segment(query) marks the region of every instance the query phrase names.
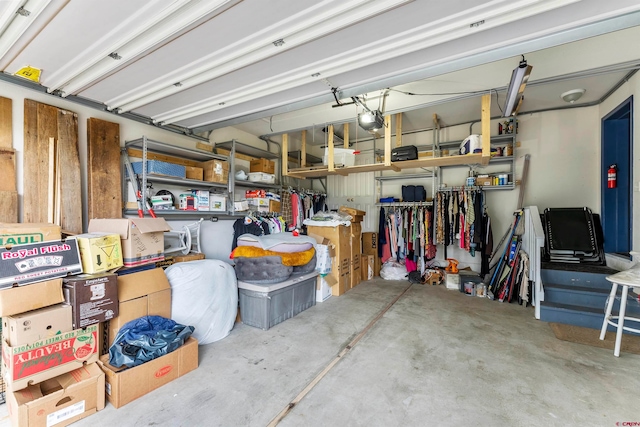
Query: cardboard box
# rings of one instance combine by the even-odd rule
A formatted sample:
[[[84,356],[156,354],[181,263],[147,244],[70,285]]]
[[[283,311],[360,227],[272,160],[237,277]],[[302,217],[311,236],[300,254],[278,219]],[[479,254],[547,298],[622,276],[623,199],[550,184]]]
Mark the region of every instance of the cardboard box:
[[[204,181],[210,182],[223,183],[227,183],[228,181],[229,165],[227,161],[219,160],[211,160],[203,163],[202,164],[204,171]]]
[[[334,278],[337,283],[332,286],[332,294],[335,296],[341,295],[350,288],[351,236],[351,228],[341,225],[336,227],[316,226],[307,226],[307,235],[315,238],[318,243],[322,243],[325,238],[333,247],[331,262],[331,271],[329,274]]]
[[[186,255],[181,255],[165,257],[164,261],[160,261],[155,264],[156,267],[165,269],[170,266],[176,263],[181,262],[186,262],[205,259],[205,255],[202,253],[190,253]]]
[[[360,256],[362,252],[362,226],[360,222],[351,222],[351,227],[350,259],[351,259],[350,269],[351,279],[350,288],[357,286],[361,280]],[[361,210],[356,212],[362,212]]]
[[[64,427],[103,409],[105,405],[105,375],[95,363],[94,363],[21,390],[7,393],[8,413],[9,411],[12,426],[37,427],[46,427],[51,426]]]
[[[60,226],[52,224],[42,223],[0,223],[0,246],[28,244],[61,239],[61,231]]]
[[[377,256],[361,254],[361,279],[364,281],[373,279],[374,275],[375,267],[375,260]]]
[[[361,261],[360,256],[362,255],[358,253],[352,256],[350,263],[350,288],[353,288],[358,285],[361,281]]]
[[[35,310],[2,318],[2,337],[6,340],[8,344],[14,347],[46,339],[73,330],[72,323],[72,311],[70,306],[66,304],[58,304],[56,305]]]
[[[111,345],[121,327],[126,323],[137,318],[149,315],[158,315],[167,318],[171,318],[171,290],[170,285],[162,268],[152,269],[118,276],[117,281],[119,308],[119,314],[107,323],[107,332],[108,340],[102,344],[107,347]]]
[[[110,320],[118,315],[119,309],[117,283],[117,278],[116,274],[104,273],[103,274],[89,275],[84,274],[63,279],[63,293],[66,301],[70,306],[72,310],[72,329],[83,328],[90,325]]]
[[[93,274],[113,270],[123,266],[123,259],[120,238],[119,234],[99,233],[88,233],[75,236],[79,249],[82,262],[83,272],[89,274]]]
[[[366,232],[362,234],[362,253],[368,255],[373,255],[378,256],[378,233],[372,232]]]
[[[262,172],[270,174],[274,174],[275,169],[275,165],[273,161],[267,159],[261,158],[260,159],[250,160],[250,172]]]
[[[331,292],[331,288],[336,282],[333,276],[325,276],[327,277],[318,276],[317,280],[316,293],[316,302],[323,302],[332,296]]]
[[[79,329],[64,333],[28,344],[12,346],[3,339],[2,350],[3,375],[8,388],[13,391],[25,388],[31,384],[36,384],[56,376],[78,369],[85,363],[89,364],[98,360],[98,325],[92,325],[84,329]]]
[[[226,196],[217,194],[211,194],[210,197],[210,211],[216,211],[225,212],[226,210]]]
[[[366,213],[365,211],[359,210],[357,209],[344,206],[339,207],[339,212],[349,214],[352,218],[352,224],[355,223],[361,223],[363,220]]]
[[[476,185],[479,186],[488,186],[492,185],[492,177],[476,177]]]
[[[123,262],[124,266],[129,267],[152,263],[164,259],[164,231],[170,231],[170,227],[163,218],[126,218],[122,219],[91,219],[89,225],[89,233],[100,232],[115,233],[120,235],[123,255]]]
[[[266,198],[250,198],[247,199],[249,210],[256,210],[260,212],[281,212],[281,202],[276,201]]]
[[[76,239],[70,238],[63,241],[51,241],[20,245],[9,247],[0,247],[0,288],[11,287],[14,283],[27,284],[59,277],[63,277],[69,274],[77,274],[82,272],[82,267]]]
[[[0,317],[9,316],[45,307],[64,302],[64,298],[62,290],[62,279],[54,279],[46,281],[30,284],[26,286],[16,286],[0,290]]]
[[[210,211],[210,194],[208,190],[192,190],[192,194],[196,197],[196,210],[201,211]]]
[[[129,369],[115,368],[108,363],[109,357],[105,355],[101,357],[98,363],[105,374],[106,398],[115,408],[119,408],[144,395],[198,368],[198,342],[191,336],[181,347],[174,351],[161,357]]]
[[[186,166],[186,178],[196,180],[203,181],[204,174],[204,170],[202,167]]]

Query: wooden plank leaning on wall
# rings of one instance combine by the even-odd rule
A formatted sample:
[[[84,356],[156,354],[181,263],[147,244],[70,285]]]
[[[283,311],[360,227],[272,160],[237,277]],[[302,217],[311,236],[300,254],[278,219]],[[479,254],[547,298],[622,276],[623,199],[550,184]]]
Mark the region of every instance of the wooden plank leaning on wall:
[[[82,233],[82,200],[78,146],[78,126],[76,113],[31,100],[24,99],[24,136],[23,175],[24,195],[23,222],[48,222],[48,207],[46,202],[50,186],[49,180],[50,138],[55,138],[58,152],[60,177],[60,225],[65,234],[73,234]]]
[[[88,220],[95,218],[122,218],[122,213],[121,160],[120,153],[120,133],[119,124],[90,117],[87,121],[87,190]]]
[[[8,222],[13,223],[18,222],[18,195],[16,189],[15,154],[12,142],[12,100],[8,98],[0,97],[0,207],[0,222]]]

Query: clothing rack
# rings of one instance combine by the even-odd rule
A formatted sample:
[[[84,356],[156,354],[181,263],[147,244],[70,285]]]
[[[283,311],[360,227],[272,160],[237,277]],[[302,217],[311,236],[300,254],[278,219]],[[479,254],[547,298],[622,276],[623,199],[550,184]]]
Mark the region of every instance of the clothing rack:
[[[433,206],[433,202],[431,201],[426,201],[422,202],[394,202],[378,203],[374,204],[378,207],[403,207],[424,206]]]
[[[484,187],[480,186],[454,186],[452,187],[441,187],[437,190],[440,192],[444,192],[463,191],[482,191]]]

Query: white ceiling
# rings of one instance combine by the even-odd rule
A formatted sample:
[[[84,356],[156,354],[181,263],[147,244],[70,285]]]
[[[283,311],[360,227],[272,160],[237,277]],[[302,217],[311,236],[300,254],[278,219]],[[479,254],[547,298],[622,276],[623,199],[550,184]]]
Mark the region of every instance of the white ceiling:
[[[42,69],[40,86],[55,95],[92,101],[106,109],[146,117],[158,124],[183,127],[197,133],[233,124],[257,136],[353,119],[356,113],[355,106],[334,107],[334,90],[339,99],[348,101],[351,96],[368,94],[367,106],[378,108],[380,90],[388,87],[416,93],[453,93],[496,89],[499,98],[522,53],[534,68],[523,106],[528,111],[561,106],[560,92],[578,87],[588,89],[581,102],[597,102],[640,61],[640,45],[629,41],[640,39],[640,3],[636,0],[457,0],[444,2],[427,0],[184,0],[12,0],[0,2],[0,66],[6,80],[26,65]],[[459,95],[433,96],[410,96],[392,90],[386,100],[386,111],[406,111],[403,127],[407,129],[429,126],[423,119],[437,113],[446,124],[477,119],[477,99]],[[594,77],[567,76],[586,70],[597,70],[621,63],[621,69]],[[15,13],[22,6],[29,16]],[[442,101],[462,98],[454,103]],[[282,38],[282,46],[273,44]]]

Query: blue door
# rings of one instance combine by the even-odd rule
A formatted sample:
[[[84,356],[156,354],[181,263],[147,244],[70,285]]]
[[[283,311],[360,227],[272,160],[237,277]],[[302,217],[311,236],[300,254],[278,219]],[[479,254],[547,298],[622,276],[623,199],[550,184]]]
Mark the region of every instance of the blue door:
[[[632,247],[632,155],[632,117],[633,97],[630,97],[610,113],[602,119],[601,189],[602,193],[601,201],[602,222],[604,238],[604,249],[606,253],[617,253],[628,257]],[[608,171],[611,165],[616,165],[617,177],[616,188],[608,188]]]

